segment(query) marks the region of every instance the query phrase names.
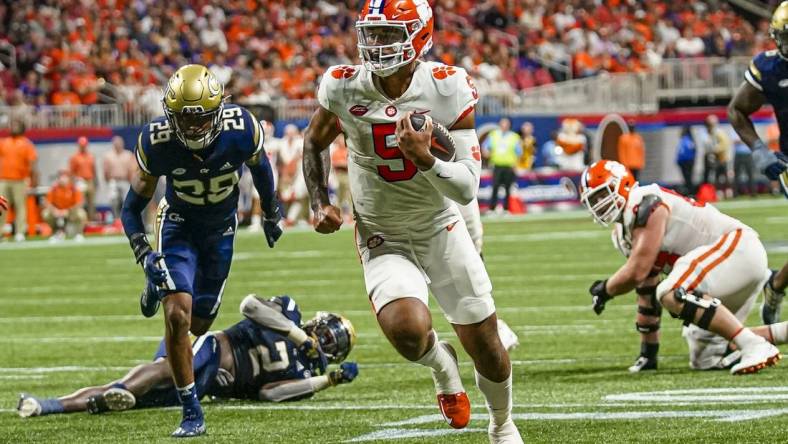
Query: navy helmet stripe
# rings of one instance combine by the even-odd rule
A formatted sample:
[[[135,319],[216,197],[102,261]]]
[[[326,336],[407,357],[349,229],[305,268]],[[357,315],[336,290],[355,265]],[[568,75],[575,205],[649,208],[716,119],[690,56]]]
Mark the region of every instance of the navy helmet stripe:
[[[385,5],[385,0],[371,0],[369,14],[383,14],[383,10]]]

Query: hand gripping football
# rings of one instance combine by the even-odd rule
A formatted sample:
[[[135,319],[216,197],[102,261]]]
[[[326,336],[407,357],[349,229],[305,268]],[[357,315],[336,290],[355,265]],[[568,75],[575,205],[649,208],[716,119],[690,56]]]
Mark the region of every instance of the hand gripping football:
[[[451,135],[446,127],[439,123],[433,120],[433,127],[430,150],[431,154],[442,161],[453,161],[456,153],[456,145]],[[420,131],[425,126],[427,116],[420,114],[412,114],[410,119],[412,125],[415,130]]]

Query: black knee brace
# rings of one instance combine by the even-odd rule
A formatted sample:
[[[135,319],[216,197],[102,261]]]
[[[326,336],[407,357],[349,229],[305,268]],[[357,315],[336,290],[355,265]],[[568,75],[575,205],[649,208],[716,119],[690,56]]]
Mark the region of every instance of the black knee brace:
[[[661,317],[662,313],[662,307],[656,296],[656,286],[652,286],[648,287],[641,287],[636,289],[636,293],[641,296],[650,296],[651,307],[639,305],[637,310],[639,314],[648,316]],[[660,328],[660,322],[659,320],[654,324],[641,324],[637,322],[635,324],[637,331],[641,333],[649,333],[658,331]]]
[[[688,293],[684,288],[677,288],[673,294],[674,298],[679,302],[683,303],[683,307],[680,313],[676,316],[684,321],[684,327],[692,323],[702,329],[707,330],[717,308],[722,302],[717,298],[705,299],[701,296],[698,296],[693,293]],[[704,310],[698,322],[695,322],[695,317],[697,310]]]

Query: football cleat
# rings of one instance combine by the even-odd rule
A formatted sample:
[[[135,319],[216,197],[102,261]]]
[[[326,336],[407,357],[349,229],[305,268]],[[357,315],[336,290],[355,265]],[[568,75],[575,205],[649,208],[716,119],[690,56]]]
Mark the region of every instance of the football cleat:
[[[153,317],[158,311],[160,304],[159,289],[149,283],[148,283],[142,292],[140,298],[140,309],[143,315],[147,318]]]
[[[439,380],[439,376],[433,370],[433,379],[438,393],[437,397],[440,410],[442,415],[446,421],[451,427],[458,429],[466,427],[470,420],[471,410],[469,398],[464,390],[456,393],[439,393],[442,391],[441,387],[445,385]],[[448,343],[440,340],[439,345],[445,348],[451,355],[454,361],[455,366],[450,370],[450,374],[446,375],[441,375],[450,380],[456,379],[454,386],[463,387],[460,380],[459,369],[457,365],[457,354],[453,347]]]
[[[643,371],[653,370],[657,370],[657,357],[651,358],[641,355],[636,360],[634,364],[627,369],[631,373],[637,373]]]
[[[89,398],[87,402],[87,411],[92,414],[97,414],[109,411],[122,411],[132,409],[136,404],[136,399],[132,392],[122,388],[113,387],[101,394]]]
[[[780,321],[780,310],[782,301],[785,296],[785,292],[775,290],[773,286],[773,282],[775,271],[772,271],[770,277],[765,284],[763,288],[763,302],[761,306],[761,318],[764,324],[768,325],[776,323]]]
[[[440,410],[443,417],[450,426],[456,429],[461,429],[467,426],[470,420],[471,412],[471,408],[469,398],[465,392],[453,394],[438,394],[437,397]]]
[[[491,423],[489,426],[488,431],[489,440],[491,444],[523,444],[523,441],[518,429],[511,418],[500,426],[495,426]]]
[[[181,424],[171,435],[172,437],[179,438],[186,438],[200,436],[206,434],[207,431],[203,415],[200,412],[200,415],[193,417],[187,417],[182,420]]]
[[[731,374],[739,375],[755,373],[767,367],[774,366],[781,358],[779,350],[773,345],[765,340],[763,340],[752,346],[741,350],[741,359],[738,364],[734,365],[731,369]]]
[[[29,417],[40,416],[42,411],[42,407],[39,400],[27,394],[22,393],[17,405],[17,412],[21,418],[25,418]]]

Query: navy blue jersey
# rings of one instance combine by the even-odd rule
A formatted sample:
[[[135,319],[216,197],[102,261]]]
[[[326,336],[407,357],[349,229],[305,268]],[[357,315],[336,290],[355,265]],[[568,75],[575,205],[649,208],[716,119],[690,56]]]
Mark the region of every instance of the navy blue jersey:
[[[296,379],[305,379],[319,373],[317,363],[311,360],[305,354],[300,353],[295,343],[279,332],[261,326],[250,320],[246,319],[223,331],[231,342],[235,364],[235,382],[230,393],[224,393],[220,395],[244,399],[258,399],[258,394],[263,385],[273,382]],[[301,314],[295,302],[287,296],[277,298],[281,304],[283,314],[297,325],[301,324]]]
[[[748,69],[745,73],[745,80],[763,93],[767,102],[773,106],[780,132],[780,148],[782,152],[788,155],[788,61],[781,58],[776,49],[759,53],[753,58]]]
[[[166,177],[167,185],[165,197],[171,209],[181,213],[198,212],[201,219],[226,220],[236,211],[238,202],[238,184],[244,162],[263,150],[264,134],[257,119],[246,109],[237,105],[227,104],[221,114],[223,125],[221,133],[208,148],[201,150],[190,150],[179,142],[165,117],[158,117],[145,126],[139,134],[135,154],[140,168],[149,175]]]

